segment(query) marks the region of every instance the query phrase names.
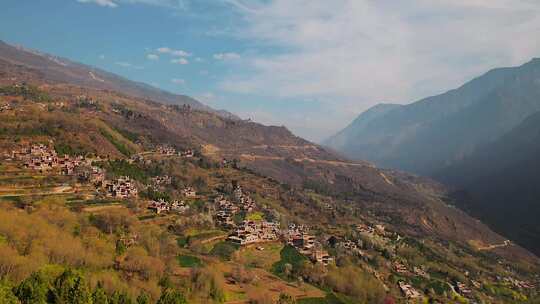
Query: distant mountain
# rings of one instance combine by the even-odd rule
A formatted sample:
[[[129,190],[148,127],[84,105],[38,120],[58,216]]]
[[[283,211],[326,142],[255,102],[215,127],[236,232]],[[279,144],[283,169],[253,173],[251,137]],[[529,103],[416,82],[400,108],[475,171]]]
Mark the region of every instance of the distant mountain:
[[[36,71],[40,77],[42,81],[50,83],[65,83],[98,89],[116,91],[127,95],[175,105],[189,105],[194,108],[202,110],[213,111],[213,109],[205,105],[193,98],[185,95],[174,94],[140,82],[132,81],[122,77],[97,68],[71,61],[66,59],[18,46],[12,46],[0,40],[0,60]],[[229,117],[238,118],[231,113],[224,111],[216,111],[216,113]],[[28,74],[34,76],[35,72]]]
[[[376,105],[364,112],[359,115],[353,122],[344,129],[339,132],[331,138],[324,142],[324,144],[330,146],[335,149],[339,151],[345,151],[349,144],[349,140],[352,138],[356,138],[360,135],[360,131],[367,127],[369,123],[395,109],[402,106],[397,104],[386,104],[382,103]]]
[[[506,235],[536,253],[540,253],[540,228],[537,223],[540,216],[540,163],[540,111],[529,117],[521,124],[495,142],[479,149],[461,161],[436,173],[437,178],[455,186],[460,190],[453,194],[456,204],[489,224],[496,230]]]
[[[540,59],[535,59],[519,67],[495,69],[469,82],[457,89],[403,106],[378,105],[362,114],[346,128],[324,143],[352,158],[366,159],[380,166],[395,168],[433,177],[456,189],[451,195],[455,204],[490,225],[496,230],[535,252],[540,253],[540,231],[537,224],[540,213],[540,191],[538,187],[540,179]]]
[[[344,130],[327,140],[325,144],[340,151],[351,158],[369,160],[380,166],[400,169],[425,175],[431,175],[441,169],[459,161],[480,147],[496,140],[518,125],[528,116],[540,110],[540,59],[535,59],[519,67],[495,69],[469,82],[457,89],[403,106],[377,106],[362,114]]]

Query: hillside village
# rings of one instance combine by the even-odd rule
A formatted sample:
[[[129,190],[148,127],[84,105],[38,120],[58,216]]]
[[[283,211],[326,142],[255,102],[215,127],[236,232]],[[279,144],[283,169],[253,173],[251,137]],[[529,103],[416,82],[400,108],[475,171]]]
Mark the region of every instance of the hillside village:
[[[234,303],[274,303],[289,296],[299,303],[414,303],[430,301],[434,303],[503,303],[524,302],[537,296],[540,278],[527,263],[520,264],[491,252],[482,252],[469,245],[437,238],[414,235],[414,229],[406,229],[393,219],[375,214],[377,210],[349,202],[321,191],[290,186],[237,165],[235,161],[205,157],[201,147],[160,142],[150,144],[148,139],[106,124],[100,119],[94,141],[105,141],[114,150],[77,153],[79,138],[63,141],[66,137],[49,130],[36,136],[23,136],[15,142],[4,141],[0,169],[0,200],[12,214],[39,214],[48,220],[53,216],[43,210],[62,208],[70,219],[79,221],[73,228],[76,232],[65,239],[77,238],[82,234],[111,250],[111,261],[88,269],[92,288],[106,283],[110,295],[118,287],[134,298],[146,291],[154,301],[167,289],[159,284],[166,278],[193,303],[219,302]],[[48,110],[78,117],[72,107],[87,114],[109,105],[86,96],[62,104],[43,107],[30,100],[17,100],[12,107],[3,110],[0,125],[12,123],[14,118],[35,111],[47,116]],[[4,237],[10,242],[16,239],[0,226],[0,247]],[[17,94],[0,96],[4,101],[20,98]],[[218,286],[215,290],[197,281],[202,279]],[[104,278],[100,272],[114,273],[114,280]],[[71,264],[79,268],[87,267],[83,262]],[[116,106],[111,115],[123,114]],[[14,278],[14,283],[25,282],[20,278]]]
[[[335,263],[336,256],[329,253],[337,251],[369,261],[373,253],[365,243],[370,242],[378,242],[384,247],[383,252],[396,252],[402,238],[399,234],[388,231],[383,224],[360,223],[355,225],[355,231],[361,237],[356,239],[346,238],[334,234],[322,239],[311,232],[309,226],[290,222],[286,227],[278,221],[267,221],[260,214],[271,214],[277,211],[259,205],[238,183],[229,195],[217,192],[201,195],[190,185],[179,190],[179,199],[169,200],[163,198],[146,200],[147,209],[158,215],[173,213],[187,216],[191,209],[190,204],[194,199],[206,200],[216,224],[229,233],[225,241],[242,246],[253,246],[262,252],[266,243],[279,242],[286,246],[290,246],[314,263],[326,266]],[[96,196],[123,200],[138,199],[140,190],[147,189],[157,191],[165,189],[172,184],[172,177],[165,175],[159,175],[151,178],[148,185],[141,184],[128,176],[120,176],[116,178],[106,178],[107,170],[93,164],[102,160],[98,158],[77,157],[68,155],[58,156],[50,141],[49,145],[41,144],[33,144],[11,152],[5,160],[15,162],[22,169],[28,169],[41,172],[57,170],[60,174],[76,176],[78,180],[93,185]],[[413,287],[407,280],[429,279],[429,275],[425,270],[425,265],[408,267],[403,257],[389,253],[391,262],[389,271],[400,277],[407,278],[398,280],[396,285],[405,299],[423,299],[424,292]],[[481,289],[481,284],[471,278],[468,283],[457,281],[449,281],[445,282],[454,293],[466,299],[471,297],[474,289]],[[142,153],[133,158],[143,163],[151,163],[150,158],[143,156],[152,153],[163,156],[176,156],[180,158],[193,158],[192,153],[179,153],[173,148],[158,147],[155,151]],[[497,278],[521,290],[530,290],[536,288],[533,284],[511,277]],[[127,247],[137,244],[135,237],[128,240],[122,239]],[[238,214],[254,214],[259,216],[239,220]],[[375,277],[381,277],[380,272],[373,270]]]

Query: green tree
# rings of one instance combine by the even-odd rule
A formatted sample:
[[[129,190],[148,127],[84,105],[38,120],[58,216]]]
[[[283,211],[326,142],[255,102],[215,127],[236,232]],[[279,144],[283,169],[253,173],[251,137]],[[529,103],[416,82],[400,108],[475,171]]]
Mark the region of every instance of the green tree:
[[[14,293],[23,304],[46,304],[49,291],[47,280],[43,276],[41,273],[34,273],[19,284],[16,288]]]
[[[164,275],[159,281],[158,284],[161,288],[162,286],[162,290],[174,289],[174,284],[168,275]]]
[[[8,282],[4,280],[0,280],[0,299],[1,303],[8,304],[15,304],[20,303],[18,299],[14,294],[12,290],[12,286]]]
[[[102,283],[100,282],[99,281],[92,295],[93,304],[109,304],[109,300],[107,295],[105,291],[102,286]]]
[[[79,273],[74,271],[70,269],[66,269],[60,276],[58,276],[54,282],[54,287],[52,291],[52,298],[54,303],[59,304],[92,304],[92,296],[88,287],[83,277]]]
[[[162,292],[162,293],[157,303],[158,304],[187,304],[187,302],[183,294],[180,292],[176,290],[167,289]]]
[[[133,301],[130,296],[126,294],[128,293],[123,292],[115,291],[111,297],[109,304],[133,304]]]
[[[141,292],[137,298],[137,304],[150,304],[150,299],[149,295],[145,292]]]
[[[116,243],[116,255],[121,256],[119,255],[123,255],[126,252],[127,248],[123,242],[119,240]]]

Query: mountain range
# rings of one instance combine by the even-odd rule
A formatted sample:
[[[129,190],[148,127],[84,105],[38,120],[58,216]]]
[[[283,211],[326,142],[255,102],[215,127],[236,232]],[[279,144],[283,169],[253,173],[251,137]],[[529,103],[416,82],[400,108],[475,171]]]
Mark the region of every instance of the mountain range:
[[[3,277],[0,290],[24,299],[32,296],[32,290],[60,290],[61,280],[71,274],[58,272],[63,267],[74,268],[89,286],[104,293],[115,300],[121,291],[134,298],[148,293],[153,302],[174,290],[184,292],[192,304],[206,302],[247,303],[265,293],[274,299],[262,303],[273,303],[291,293],[301,303],[389,303],[411,301],[411,293],[427,302],[454,303],[513,303],[536,298],[540,258],[512,240],[528,245],[521,233],[509,234],[510,225],[496,232],[468,213],[485,218],[486,223],[496,225],[508,204],[499,200],[493,214],[483,212],[477,198],[490,194],[491,185],[507,190],[509,198],[514,190],[504,176],[524,183],[519,191],[535,196],[536,160],[532,147],[538,142],[540,113],[515,126],[516,133],[492,142],[487,152],[470,155],[432,175],[455,187],[400,170],[380,168],[365,160],[352,161],[330,149],[296,136],[285,127],[267,126],[213,109],[189,97],[166,92],[90,67],[25,48],[0,44],[0,168],[0,261]],[[366,128],[406,106],[383,104],[363,114],[354,124]],[[527,146],[519,160],[506,162],[486,177],[480,172],[493,168],[492,161],[509,160],[507,144]],[[533,242],[537,234],[532,214],[517,206],[510,219],[522,216],[531,222],[523,227]],[[463,169],[459,164],[468,161],[478,166],[467,180],[459,178]],[[243,233],[259,226],[275,227],[282,238],[264,233]],[[154,208],[170,202],[187,206],[182,212]],[[467,107],[466,102],[454,106],[441,103],[439,107],[455,113]],[[114,185],[135,194],[126,198],[118,197]],[[230,243],[242,236],[257,241],[252,244]],[[472,87],[468,89],[469,105],[473,105],[472,95],[482,95]],[[323,253],[329,260],[326,266],[316,258]],[[101,182],[89,183],[89,177],[99,178]]]
[[[137,90],[145,90],[149,87],[104,72],[45,54],[3,44],[0,50],[0,84],[26,83],[39,85],[53,94],[70,99],[80,96],[86,96],[104,103],[100,112],[91,111],[81,122],[90,121],[84,125],[72,125],[73,118],[66,118],[70,113],[59,112],[53,117],[42,118],[34,123],[46,125],[31,128],[45,128],[49,125],[66,124],[64,130],[86,130],[82,134],[77,131],[65,133],[61,141],[70,146],[83,146],[87,151],[105,153],[112,157],[122,157],[122,151],[104,137],[94,123],[90,123],[92,116],[104,122],[112,130],[121,130],[120,134],[136,134],[137,142],[144,145],[156,145],[156,141],[179,147],[195,147],[210,158],[235,160],[243,167],[299,189],[307,187],[350,201],[356,201],[393,222],[403,230],[416,235],[429,235],[466,242],[473,241],[486,244],[501,242],[502,238],[474,219],[446,205],[441,199],[446,191],[442,185],[431,180],[397,171],[380,169],[365,161],[352,162],[323,147],[296,136],[284,127],[266,126],[250,121],[226,117],[190,98],[164,93],[156,89],[150,89],[140,96]],[[140,152],[137,144],[125,137],[122,141],[135,152]],[[164,105],[170,98],[161,103],[161,96],[176,96],[176,105]],[[96,70],[94,75],[107,81],[97,81],[89,74]],[[177,104],[183,103],[194,107],[189,110]],[[153,99],[147,98],[154,92]],[[516,246],[512,250],[521,251]]]
[[[488,223],[499,232],[509,236],[538,253],[540,241],[540,235],[534,226],[540,214],[538,203],[540,195],[531,185],[540,181],[535,171],[538,167],[538,140],[540,101],[540,59],[534,59],[518,67],[494,69],[458,88],[436,96],[425,98],[407,105],[378,105],[359,115],[351,124],[323,143],[354,159],[365,159],[385,168],[394,168],[434,178],[452,187],[451,196],[457,195],[456,204]]]
[[[189,105],[194,108],[213,112],[227,117],[238,118],[231,113],[221,110],[215,110],[207,106],[190,96],[174,94],[149,85],[145,83],[133,81],[109,72],[90,66],[79,63],[63,58],[47,54],[20,46],[12,46],[0,40],[0,59],[19,68],[23,67],[38,70],[40,79],[46,82],[56,82],[67,83],[92,88],[121,92],[125,94],[151,100],[158,100],[166,104]],[[2,70],[5,74],[5,65]]]

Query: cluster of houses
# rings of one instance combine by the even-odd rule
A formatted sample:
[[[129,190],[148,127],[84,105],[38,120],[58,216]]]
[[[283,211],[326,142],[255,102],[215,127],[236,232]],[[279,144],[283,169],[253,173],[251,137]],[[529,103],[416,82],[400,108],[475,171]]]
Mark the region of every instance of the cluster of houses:
[[[164,176],[157,176],[152,178],[151,181],[153,186],[156,187],[166,186],[171,184],[172,183],[172,179],[171,177],[167,175],[162,175]]]
[[[510,277],[506,277],[502,278],[502,281],[517,288],[524,289],[531,289],[535,287],[534,285],[529,282],[524,281],[520,280]]]
[[[216,220],[220,225],[224,227],[231,228],[235,226],[233,219],[234,215],[240,211],[239,207],[235,204],[228,200],[223,196],[219,196],[214,199],[214,201],[217,206],[217,211],[215,216]]]
[[[413,266],[413,270],[414,274],[419,275],[417,276],[423,277],[427,279],[431,278],[430,277],[430,276],[423,268],[415,266]]]
[[[217,208],[216,217],[215,215],[216,220],[220,225],[224,227],[231,228],[235,226],[233,219],[234,215],[241,211],[247,212],[251,212],[255,209],[256,205],[254,201],[250,196],[243,192],[242,188],[240,186],[236,186],[233,192],[233,199],[234,200],[230,201],[223,196],[219,196],[214,199],[214,203],[216,204]]]
[[[157,147],[156,150],[157,153],[160,154],[168,156],[176,155],[177,153],[176,149],[175,148],[170,146],[165,146],[161,145]]]
[[[361,240],[356,241],[356,242],[352,240],[346,240],[338,242],[333,246],[337,249],[341,249],[345,252],[347,253],[356,255],[360,257],[368,258],[369,256],[364,251],[360,249],[359,244],[363,243],[362,242]]]
[[[106,196],[116,198],[125,199],[138,196],[138,191],[134,181],[128,177],[124,176],[117,179],[109,181],[104,181],[103,186],[106,192]]]
[[[18,150],[13,150],[11,158],[17,160],[22,161],[25,168],[41,171],[41,172],[57,168],[59,168],[61,173],[65,175],[72,175],[76,167],[80,166],[85,160],[82,156],[73,157],[66,155],[62,157],[58,156],[55,150],[44,144],[34,144],[29,147],[25,147]]]
[[[322,263],[323,265],[327,265],[334,260],[333,259],[326,250],[322,249],[322,244],[319,243],[314,236],[308,233],[306,227],[300,225],[290,224],[284,236],[286,243],[294,247],[302,254],[310,258],[314,262]]]
[[[263,242],[274,241],[278,240],[280,232],[279,223],[275,222],[259,221],[246,220],[239,224],[233,232],[228,238],[228,240],[234,243],[241,245],[246,245],[250,244]]]
[[[90,97],[89,97],[85,95],[78,95],[75,100],[75,104],[80,107],[89,108],[97,108],[98,104],[98,102]],[[113,109],[113,113],[115,110],[117,109]]]
[[[396,273],[401,274],[409,274],[409,272],[406,266],[403,264],[397,261],[394,261],[393,266]]]
[[[420,299],[424,296],[419,291],[415,289],[409,284],[403,281],[399,281],[398,284],[399,287],[402,292],[407,299]]]
[[[1,104],[0,107],[0,112],[7,111],[12,109],[11,105],[8,103],[4,103],[6,104]]]
[[[147,159],[141,154],[133,154],[128,161],[130,164],[137,163],[148,165],[152,163],[152,161],[151,159]]]
[[[187,198],[195,198],[197,195],[197,193],[194,188],[190,187],[187,187],[181,190],[182,197],[183,196]]]
[[[250,212],[254,210],[255,206],[256,205],[254,201],[248,194],[244,193],[241,187],[242,186],[238,186],[234,189],[233,194],[233,198],[234,200],[238,205],[240,209],[246,212]]]
[[[190,158],[194,157],[195,155],[194,151],[192,149],[188,149],[184,151],[181,151],[179,154],[181,157]]]
[[[234,232],[229,235],[228,240],[239,245],[245,245],[282,239],[288,244],[296,248],[302,254],[310,258],[314,262],[318,262],[327,265],[334,259],[326,251],[322,249],[322,245],[318,242],[314,236],[309,234],[305,226],[290,224],[287,230],[280,230],[280,223],[266,221],[244,220],[240,225],[235,225],[233,219],[234,215],[242,211],[247,213],[253,211],[256,207],[254,200],[247,194],[243,191],[241,186],[237,186],[233,191],[231,201],[221,195],[215,198],[213,202],[217,205],[216,220],[220,225],[229,228],[234,228]]]
[[[457,281],[455,285],[455,291],[459,293],[464,296],[467,296],[471,294],[472,292],[472,290],[465,284],[463,282]]]
[[[384,225],[378,224],[374,225],[374,226],[363,224],[359,224],[357,225],[356,226],[356,230],[360,233],[368,234],[371,235],[375,234],[382,235],[384,236],[386,232]]]
[[[163,199],[160,199],[156,201],[150,201],[148,205],[148,209],[153,210],[156,214],[160,214],[166,212],[171,212],[184,213],[188,211],[190,207],[184,201],[180,201],[176,200],[171,203]]]
[[[176,155],[187,158],[193,158],[195,154],[193,150],[189,149],[182,151],[179,152],[173,147],[165,145],[161,145],[156,148],[156,153],[168,156],[172,156]]]
[[[96,186],[100,186],[105,180],[105,170],[101,168],[94,166],[90,166],[92,167],[88,170],[87,170],[80,172],[78,177],[80,181],[89,182],[95,185]]]

